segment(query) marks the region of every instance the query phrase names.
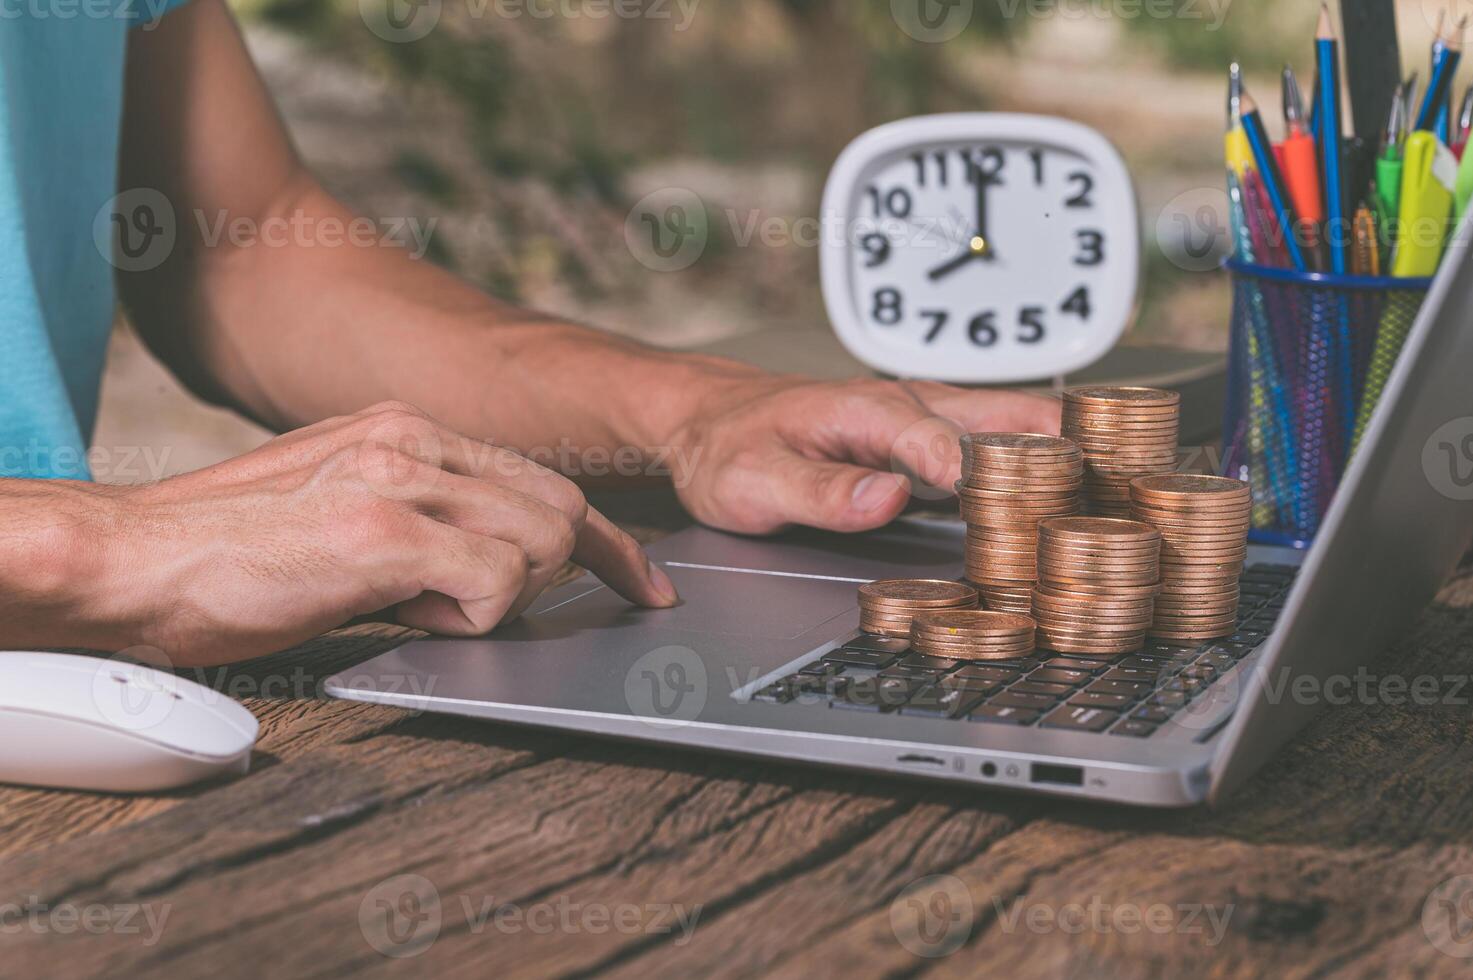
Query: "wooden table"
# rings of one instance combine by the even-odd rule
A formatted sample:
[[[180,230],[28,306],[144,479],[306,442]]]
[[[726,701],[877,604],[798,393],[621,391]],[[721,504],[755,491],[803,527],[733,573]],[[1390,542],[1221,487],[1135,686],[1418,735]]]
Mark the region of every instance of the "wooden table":
[[[1468,689],[1439,681],[1446,705],[1354,704],[1331,708],[1221,811],[1154,812],[1031,798],[629,745],[321,699],[317,681],[407,638],[399,628],[362,627],[329,635],[289,652],[209,676],[221,690],[240,696],[263,723],[262,739],[249,777],[191,792],[139,799],[17,789],[0,790],[0,976],[252,976],[450,974],[480,977],[609,974],[630,977],[733,975],[1137,976],[1467,973],[1473,945],[1449,940],[1449,925],[1473,931],[1473,903],[1438,885],[1473,870],[1473,759]],[[1377,675],[1467,677],[1473,667],[1473,569],[1452,580],[1406,640],[1373,668]]]

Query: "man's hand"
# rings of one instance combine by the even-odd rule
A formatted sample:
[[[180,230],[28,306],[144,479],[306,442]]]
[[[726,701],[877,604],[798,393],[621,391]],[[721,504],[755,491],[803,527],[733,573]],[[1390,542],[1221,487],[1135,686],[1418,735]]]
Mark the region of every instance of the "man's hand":
[[[680,498],[695,517],[712,526],[745,533],[769,533],[794,524],[854,532],[881,526],[898,516],[914,491],[935,500],[950,494],[960,475],[960,435],[972,431],[1022,431],[1058,434],[1061,406],[1054,399],[1013,392],[964,390],[931,382],[898,383],[874,381],[831,383],[764,375],[727,388],[703,401],[676,437],[689,471],[674,474]]]
[[[281,650],[364,614],[390,609],[398,623],[442,634],[476,636],[520,614],[569,558],[596,574],[623,597],[647,607],[667,607],[678,601],[674,588],[633,539],[587,505],[582,493],[567,479],[507,450],[462,437],[407,405],[387,404],[280,436],[254,452],[210,468],[142,488],[114,488],[100,497],[107,517],[100,530],[107,559],[99,599],[117,624],[116,646],[146,645],[160,649],[174,666],[217,664]]]

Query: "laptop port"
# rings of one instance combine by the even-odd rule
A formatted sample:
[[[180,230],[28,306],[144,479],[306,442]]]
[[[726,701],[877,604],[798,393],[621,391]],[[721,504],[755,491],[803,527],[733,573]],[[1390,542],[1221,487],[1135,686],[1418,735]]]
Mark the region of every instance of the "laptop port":
[[[1030,781],[1034,783],[1047,783],[1074,786],[1082,786],[1084,773],[1082,767],[1036,763],[1031,765],[1030,774]]]
[[[946,764],[945,760],[933,756],[914,754],[906,754],[898,757],[897,761],[903,764],[914,765],[928,765],[945,768]]]

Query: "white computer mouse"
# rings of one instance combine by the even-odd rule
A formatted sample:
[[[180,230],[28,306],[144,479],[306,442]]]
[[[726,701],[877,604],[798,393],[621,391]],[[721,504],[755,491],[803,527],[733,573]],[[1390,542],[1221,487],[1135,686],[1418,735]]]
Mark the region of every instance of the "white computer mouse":
[[[0,652],[0,783],[125,793],[166,790],[227,774],[247,773],[259,726],[251,712],[219,692],[169,673],[118,660],[35,652]]]

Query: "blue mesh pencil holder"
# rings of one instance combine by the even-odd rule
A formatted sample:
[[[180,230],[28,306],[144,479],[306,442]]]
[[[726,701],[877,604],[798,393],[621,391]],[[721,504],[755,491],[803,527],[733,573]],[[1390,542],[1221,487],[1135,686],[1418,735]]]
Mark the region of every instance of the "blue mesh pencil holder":
[[[1313,539],[1348,460],[1369,419],[1432,279],[1339,276],[1227,261],[1233,284],[1228,396],[1225,408],[1223,474],[1250,482],[1253,494],[1251,539],[1263,543],[1304,545]]]

